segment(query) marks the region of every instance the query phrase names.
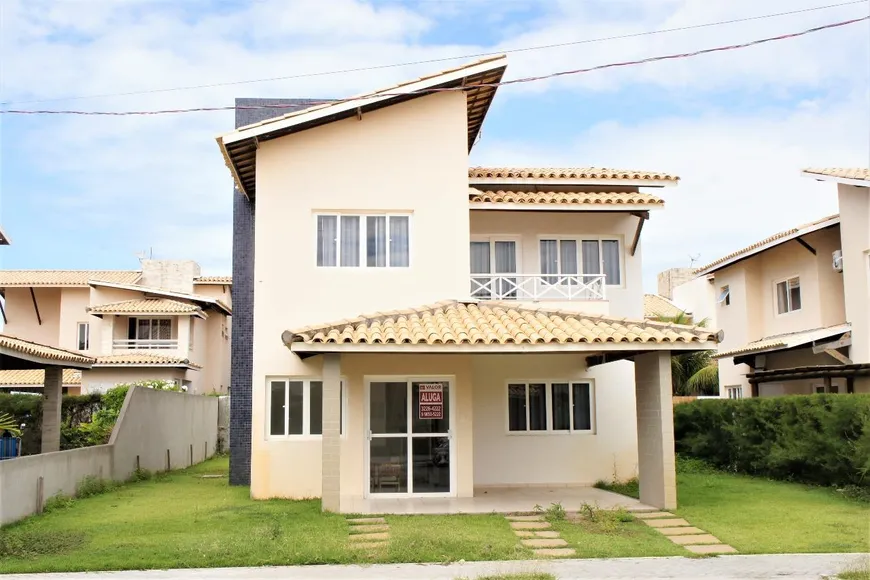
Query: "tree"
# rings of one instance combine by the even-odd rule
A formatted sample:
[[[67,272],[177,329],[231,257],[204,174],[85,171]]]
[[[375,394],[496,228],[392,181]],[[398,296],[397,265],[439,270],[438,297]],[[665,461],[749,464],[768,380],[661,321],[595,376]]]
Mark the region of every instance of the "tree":
[[[14,417],[10,414],[6,413],[2,413],[0,416],[0,436],[5,432],[9,432],[13,437],[21,437],[21,431]]]
[[[717,362],[713,359],[710,351],[698,351],[689,353],[673,355],[671,359],[673,395],[717,395],[719,386]],[[693,324],[692,318],[684,312],[672,317],[655,317],[657,321],[675,324],[688,325]],[[694,326],[704,327],[709,323],[705,318]]]

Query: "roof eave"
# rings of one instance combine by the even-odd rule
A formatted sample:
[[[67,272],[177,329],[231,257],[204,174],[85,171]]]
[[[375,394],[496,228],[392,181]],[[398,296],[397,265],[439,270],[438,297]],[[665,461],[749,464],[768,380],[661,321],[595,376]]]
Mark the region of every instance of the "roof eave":
[[[316,343],[292,342],[287,346],[292,352],[300,354],[345,353],[405,353],[410,354],[419,353],[484,354],[585,352],[583,353],[610,352],[674,351],[691,352],[716,350],[716,343],[708,341],[702,342],[671,342],[663,343],[651,342],[638,342],[543,344],[513,343],[505,344],[449,344],[421,345],[394,343],[361,344],[357,343]]]
[[[802,171],[802,176],[811,178],[818,181],[833,182],[840,184],[857,186],[859,187],[870,188],[870,181],[867,180],[847,178]]]
[[[600,185],[611,186],[664,187],[674,187],[678,185],[678,180],[650,179],[634,179],[612,178],[601,179],[557,178],[510,178],[494,177],[490,178],[470,177],[469,182],[470,186],[479,185],[542,185],[546,186],[561,185],[586,186],[596,186]]]
[[[520,203],[498,202],[469,202],[469,210],[508,211],[561,211],[629,213],[643,211],[652,211],[664,209],[664,204],[602,204],[588,203],[584,204],[578,203],[574,204],[564,203]]]

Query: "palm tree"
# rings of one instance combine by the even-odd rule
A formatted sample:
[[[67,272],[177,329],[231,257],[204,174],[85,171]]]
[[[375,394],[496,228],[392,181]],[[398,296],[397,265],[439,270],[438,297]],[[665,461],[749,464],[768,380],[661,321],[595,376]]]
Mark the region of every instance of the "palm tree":
[[[14,418],[11,414],[6,413],[2,413],[0,416],[0,435],[7,431],[12,435],[16,437],[21,435],[21,432]]]
[[[673,355],[671,359],[672,372],[673,395],[714,395],[718,393],[718,365],[708,350],[690,353]],[[683,311],[675,316],[669,317],[655,317],[656,321],[685,325],[693,324],[692,318]],[[709,322],[705,318],[694,326],[705,327]]]

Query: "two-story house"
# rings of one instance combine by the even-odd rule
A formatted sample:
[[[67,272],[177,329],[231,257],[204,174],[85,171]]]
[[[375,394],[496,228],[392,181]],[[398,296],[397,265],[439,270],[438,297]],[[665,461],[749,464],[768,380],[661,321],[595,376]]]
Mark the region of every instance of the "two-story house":
[[[69,393],[104,391],[116,384],[158,379],[173,381],[193,393],[227,392],[230,383],[231,281],[230,277],[203,277],[197,264],[191,261],[142,260],[141,270],[119,271],[18,270],[0,271],[0,285],[4,298],[4,333],[94,357],[96,361],[88,371],[67,370],[63,376],[63,386]],[[0,384],[4,390],[40,390],[43,383],[41,370],[0,370]]]
[[[715,296],[715,318],[724,335],[716,356],[719,368],[720,396],[731,398],[824,392],[854,392],[854,380],[845,366],[851,335],[844,304],[844,279],[838,258],[841,254],[841,216],[834,215],[784,231],[714,261],[698,270],[696,279],[677,289],[676,295],[706,297]]]
[[[216,139],[234,180],[234,293],[233,394],[231,398],[231,483],[250,484],[252,497],[321,497],[324,510],[349,512],[476,509],[472,501],[507,488],[546,488],[556,494],[525,495],[530,505],[558,500],[558,489],[639,474],[642,502],[664,508],[676,505],[670,371],[670,352],[714,349],[718,335],[710,330],[643,320],[640,228],[664,201],[646,190],[676,185],[678,178],[666,173],[585,168],[469,168],[468,158],[506,67],[505,57],[494,57],[353,98],[310,105],[304,102],[247,101],[244,111],[261,110],[260,120],[241,127]]]
[[[838,202],[841,219],[841,253],[834,259],[836,267],[842,270],[846,319],[851,324],[851,342],[848,361],[840,361],[851,366],[855,392],[870,392],[870,168],[815,168],[804,170],[803,175],[822,182],[832,182],[837,184]]]

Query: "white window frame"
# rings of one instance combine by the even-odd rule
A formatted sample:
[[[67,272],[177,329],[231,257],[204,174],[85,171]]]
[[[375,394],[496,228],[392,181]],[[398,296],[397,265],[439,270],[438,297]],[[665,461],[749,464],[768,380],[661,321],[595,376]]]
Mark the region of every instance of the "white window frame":
[[[177,331],[173,332],[176,328],[172,317],[162,316],[131,316],[136,322],[135,326],[136,332],[135,340],[173,340],[173,333],[177,338]],[[147,338],[140,338],[138,333],[140,320],[149,320],[149,335],[153,334],[153,322],[155,321],[168,320],[170,329],[170,339],[165,339],[155,338],[150,336]]]
[[[802,311],[804,296],[802,290],[803,286],[799,275],[795,274],[787,277],[775,280],[773,284],[773,290],[774,312],[776,316],[786,316],[793,313]],[[779,284],[786,283],[786,295],[789,308],[791,306],[791,289],[788,283],[793,280],[797,280],[801,299],[801,304],[800,308],[794,309],[788,309],[783,312],[779,312],[779,301],[778,288]]]
[[[486,242],[490,244],[490,269],[493,270],[495,266],[495,242],[514,242],[516,250],[516,270],[513,274],[523,274],[522,263],[522,236],[514,235],[491,234],[489,235],[474,235],[470,236],[469,249],[472,242]],[[497,275],[495,272],[469,272],[472,274],[484,274]],[[501,273],[506,275],[509,273]]]
[[[406,270],[412,267],[413,245],[413,212],[373,212],[350,211],[344,212],[324,211],[313,213],[314,231],[314,266],[319,269],[364,270]],[[367,239],[367,217],[386,217],[386,266],[368,266],[366,249]],[[317,225],[318,217],[335,217],[337,226],[335,244],[336,242],[336,264],[333,266],[317,265],[317,256],[318,230]],[[343,217],[359,217],[359,251],[358,266],[341,266],[341,218]],[[408,266],[392,266],[389,262],[392,241],[389,234],[391,217],[406,217],[408,221]]]
[[[539,235],[536,250],[538,269],[538,273],[543,277],[543,267],[541,261],[541,241],[546,240],[555,240],[558,242],[562,240],[576,241],[577,252],[578,276],[583,276],[582,241],[597,241],[599,245],[599,265],[600,275],[604,275],[604,261],[602,245],[602,241],[613,241],[617,242],[619,250],[619,260],[620,284],[611,284],[605,277],[605,286],[617,288],[624,288],[626,284],[625,257],[625,245],[623,236],[611,235],[575,235],[554,234],[550,235]],[[561,261],[558,262],[559,274],[552,274],[552,276],[565,276],[561,272]]]
[[[720,294],[717,299],[717,303],[722,307],[728,306],[731,304],[730,295],[730,285],[726,284],[720,288]]]
[[[84,351],[89,351],[89,322],[78,322],[76,326],[77,335],[76,336],[76,340],[77,350]],[[84,333],[84,347],[82,347],[81,334],[81,330],[83,326],[85,330]]]
[[[587,378],[578,379],[519,379],[506,381],[504,387],[504,417],[505,433],[510,436],[571,435],[595,435],[597,431],[596,388],[595,380]],[[554,384],[569,384],[570,428],[567,430],[553,430],[552,385]],[[573,384],[588,384],[590,388],[590,429],[574,429],[574,410]],[[522,431],[510,430],[510,385],[525,384],[526,408],[526,429]],[[546,429],[542,430],[530,430],[530,416],[529,385],[538,385],[545,384]]]
[[[730,399],[743,399],[743,386],[727,386],[725,387],[727,398]]]
[[[322,434],[310,434],[310,387],[313,380],[323,382],[323,378],[315,376],[271,376],[266,378],[266,407],[265,436],[266,440],[292,441],[313,440],[322,440]],[[289,382],[303,382],[303,428],[301,434],[289,434],[289,408],[286,404],[289,398]],[[272,382],[284,382],[284,435],[271,435]],[[341,437],[346,438],[346,426],[348,405],[347,404],[347,381],[345,377],[341,377],[341,393],[340,402],[342,410],[342,418],[340,428]]]

